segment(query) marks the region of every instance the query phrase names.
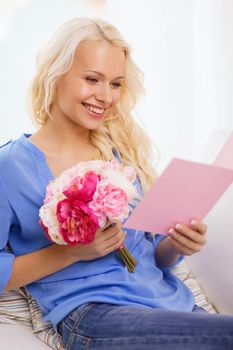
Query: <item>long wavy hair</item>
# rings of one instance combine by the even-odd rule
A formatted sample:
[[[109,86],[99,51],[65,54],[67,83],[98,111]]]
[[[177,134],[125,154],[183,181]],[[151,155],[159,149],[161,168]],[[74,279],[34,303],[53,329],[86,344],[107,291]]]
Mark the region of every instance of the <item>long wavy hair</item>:
[[[131,47],[122,37],[119,31],[111,24],[99,18],[91,18],[84,17],[72,19],[62,25],[57,31],[54,36],[44,47],[40,49],[37,55],[35,75],[28,90],[26,102],[26,107],[32,120],[37,129],[44,124],[49,117],[51,107],[56,98],[56,84],[59,78],[71,68],[77,46],[84,40],[104,40],[114,46],[122,48],[125,53],[125,82],[122,88],[120,99],[116,105],[112,107],[106,116],[102,125],[97,130],[90,130],[90,142],[96,147],[96,152],[91,159],[99,159],[108,160],[113,158],[112,148],[115,147],[121,155],[122,161],[125,165],[130,165],[134,167],[141,183],[143,194],[145,194],[157,177],[156,166],[152,163],[157,161],[155,155],[159,155],[157,147],[148,136],[144,127],[139,124],[132,115],[132,111],[139,99],[145,92],[143,85],[144,76],[131,57]]]

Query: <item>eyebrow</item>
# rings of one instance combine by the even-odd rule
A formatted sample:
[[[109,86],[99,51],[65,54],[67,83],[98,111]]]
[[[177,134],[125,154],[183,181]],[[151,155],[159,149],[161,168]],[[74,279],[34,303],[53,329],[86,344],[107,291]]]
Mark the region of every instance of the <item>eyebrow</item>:
[[[88,71],[93,72],[97,74],[102,77],[105,77],[103,73],[93,70],[88,69],[84,69],[84,71]],[[124,76],[120,76],[118,77],[117,77],[114,79],[112,80],[120,79],[124,78]]]

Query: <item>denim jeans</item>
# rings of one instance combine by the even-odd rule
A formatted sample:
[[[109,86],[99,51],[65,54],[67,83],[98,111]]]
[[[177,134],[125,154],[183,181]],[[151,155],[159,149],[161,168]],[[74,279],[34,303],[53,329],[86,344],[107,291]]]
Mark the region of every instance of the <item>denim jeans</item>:
[[[210,314],[204,310],[195,305],[193,312],[172,311],[161,309],[152,309],[140,307],[115,305],[102,303],[86,303],[74,310],[59,323],[57,328],[62,337],[64,345],[66,350],[77,350],[81,349],[90,350],[171,350],[233,350],[233,316],[217,314]]]

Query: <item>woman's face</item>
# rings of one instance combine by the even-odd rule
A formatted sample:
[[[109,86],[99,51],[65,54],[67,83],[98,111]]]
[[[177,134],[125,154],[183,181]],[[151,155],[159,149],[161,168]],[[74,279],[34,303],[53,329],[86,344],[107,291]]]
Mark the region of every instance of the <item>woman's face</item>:
[[[54,117],[58,117],[79,125],[89,130],[98,128],[103,121],[108,111],[118,102],[120,98],[125,71],[125,55],[123,50],[113,46],[104,41],[83,41],[78,47],[76,51],[73,64],[70,70],[60,78],[57,84],[56,96],[56,100],[53,106],[55,112]]]

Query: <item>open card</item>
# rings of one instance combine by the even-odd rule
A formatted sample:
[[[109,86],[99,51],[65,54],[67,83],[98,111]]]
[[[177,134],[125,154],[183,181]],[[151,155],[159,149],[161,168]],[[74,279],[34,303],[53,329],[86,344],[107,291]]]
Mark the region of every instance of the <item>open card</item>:
[[[213,163],[215,165],[231,169],[232,171],[233,169],[233,132],[232,132],[221,150]]]
[[[216,203],[233,181],[233,132],[220,152],[213,165],[204,164],[196,162],[179,159],[173,159],[164,171],[152,186],[150,190],[138,204],[129,217],[124,223],[123,227],[147,231],[156,234],[156,232],[167,236],[169,228],[180,222],[189,226],[191,219],[195,219],[202,220]]]

